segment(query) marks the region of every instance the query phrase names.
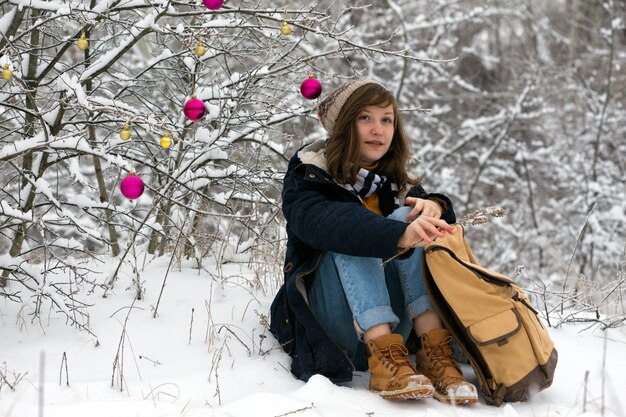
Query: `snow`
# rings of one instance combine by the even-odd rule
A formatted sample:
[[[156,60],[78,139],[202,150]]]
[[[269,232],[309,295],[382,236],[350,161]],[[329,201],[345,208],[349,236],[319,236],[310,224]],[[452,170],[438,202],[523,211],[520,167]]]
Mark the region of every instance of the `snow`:
[[[46,137],[44,131],[38,133],[33,137],[17,141],[9,142],[5,144],[0,149],[0,159],[9,159],[27,151],[27,150],[40,148],[45,142]]]
[[[220,109],[219,107],[210,103],[205,102],[205,106],[207,110],[207,116],[205,116],[209,119],[216,119],[219,117]]]
[[[191,71],[193,71],[195,67],[196,61],[194,58],[188,56],[183,58],[183,61],[186,67]]]
[[[115,2],[116,4],[116,0],[101,0],[97,2],[92,10],[95,13],[102,13],[109,9]],[[123,1],[118,4],[118,7],[127,7],[129,6],[128,1],[125,2]]]
[[[56,247],[70,248],[83,250],[84,249],[84,245],[73,238],[68,239],[64,238],[60,238],[56,240],[55,239],[54,243]]]
[[[71,197],[71,203],[77,206],[82,209],[97,208],[111,208],[107,204],[99,203],[88,197],[83,194],[78,194]]]
[[[122,268],[117,282],[104,299],[102,289],[76,286],[77,295],[94,306],[89,308],[89,326],[95,336],[67,325],[64,317],[48,304],[42,306],[41,319],[32,321],[33,304],[10,302],[0,299],[0,371],[16,390],[10,390],[5,382],[0,387],[0,415],[6,417],[38,417],[38,401],[41,393],[45,417],[176,416],[346,416],[503,417],[532,416],[553,417],[600,416],[603,402],[606,417],[625,416],[626,406],[620,396],[626,388],[626,379],[621,375],[626,366],[626,333],[623,328],[602,332],[595,328],[586,330],[580,325],[550,330],[560,355],[554,386],[534,395],[530,402],[508,404],[498,408],[481,403],[472,406],[454,407],[433,400],[400,402],[386,401],[367,389],[368,373],[357,373],[353,382],[339,386],[318,375],[303,383],[289,373],[290,360],[264,326],[273,292],[259,289],[258,277],[246,265],[231,263],[220,265],[206,261],[205,269],[198,270],[188,263],[169,269],[169,258],[146,259],[140,254],[139,274],[145,288],[143,300],[134,300],[133,274],[129,264]],[[112,258],[91,266],[90,280],[103,283],[120,260]],[[123,376],[121,386],[119,368],[113,371],[117,353]],[[472,370],[464,364],[464,370],[472,380]],[[42,291],[52,292],[54,288],[42,286]],[[158,295],[165,281],[161,301]],[[71,276],[70,270],[59,273]]]
[[[122,110],[131,114],[135,114],[136,108],[126,103],[121,100],[114,100],[101,96],[97,96],[93,95],[88,97],[88,102],[90,103],[97,104],[103,106],[107,106]]]
[[[14,0],[10,2],[19,6],[17,8],[26,7],[33,7],[42,10],[54,11],[60,13],[70,13],[71,11],[70,6],[63,4],[63,2],[52,1],[30,0]]]
[[[80,78],[81,82],[91,77],[106,67],[120,55],[123,51],[136,42],[136,38],[145,30],[153,25],[157,16],[157,12],[153,12],[145,15],[142,19],[134,23],[130,35],[120,42],[120,45],[104,53],[91,65],[83,72]]]
[[[152,59],[147,61],[147,63],[146,67],[151,67],[157,63],[164,61],[172,57],[173,55],[172,51],[168,49],[164,49],[159,55]]]
[[[83,174],[80,167],[79,158],[72,158],[68,163],[68,168],[72,177],[78,182],[86,186],[89,186],[89,182],[87,178]]]
[[[303,102],[296,89],[304,73],[313,70],[322,74],[326,87],[357,74],[403,83],[402,97],[415,150],[429,187],[447,189],[460,210],[503,204],[512,211],[507,220],[493,219],[490,259],[522,269],[528,283],[543,279],[549,288],[578,291],[590,299],[604,298],[604,314],[625,313],[619,298],[623,278],[624,226],[626,211],[622,174],[623,103],[618,99],[626,54],[617,47],[610,63],[608,37],[626,26],[611,10],[596,28],[606,38],[592,42],[572,66],[560,67],[552,53],[572,47],[569,37],[551,26],[560,6],[529,9],[523,4],[473,6],[468,2],[425,2],[417,13],[411,2],[396,0],[350,9],[336,3],[327,12],[294,2],[289,13],[251,1],[245,11],[232,3],[219,13],[205,12],[200,0],[184,2],[133,0],[9,0],[0,16],[0,38],[6,35],[18,11],[42,10],[36,21],[23,23],[0,54],[0,67],[8,62],[15,78],[0,82],[0,112],[6,133],[0,146],[0,160],[4,160],[5,194],[0,200],[0,266],[32,274],[28,289],[11,280],[7,294],[24,297],[19,303],[0,296],[0,416],[286,416],[473,416],[624,417],[625,327],[604,332],[589,322],[551,330],[561,357],[554,386],[521,405],[452,407],[434,401],[388,402],[367,390],[368,373],[358,373],[352,383],[339,386],[318,375],[305,384],[289,373],[290,360],[264,326],[269,307],[281,279],[280,259],[268,267],[255,256],[275,256],[281,250],[269,245],[261,250],[228,235],[240,232],[277,241],[256,218],[273,216],[256,202],[276,208],[278,196],[268,179],[282,179],[284,157],[323,130],[313,126],[314,102]],[[129,230],[145,237],[154,229],[179,236],[180,244],[192,244],[195,260],[180,260],[181,246],[164,248],[166,256],[152,260],[138,244],[121,260],[91,252],[109,237],[104,207],[113,210],[123,254]],[[456,73],[458,52],[479,54],[489,71],[511,78],[481,89]],[[152,184],[142,200],[132,202],[119,196],[118,180],[134,165]],[[31,129],[23,108],[27,68],[38,57],[35,103],[40,114]],[[194,90],[209,110],[205,121],[192,125],[181,115],[181,100]],[[152,200],[159,176],[166,179],[161,191],[171,191],[174,206],[162,224],[148,211],[166,192]],[[101,203],[90,155],[101,157],[111,203]],[[241,168],[250,141],[270,154],[269,165]],[[589,156],[599,127],[604,127],[596,181],[589,182]],[[125,120],[147,134],[124,144],[115,133]],[[22,220],[29,231],[17,258],[6,253]],[[74,38],[84,25],[91,27],[89,60],[75,47]],[[401,73],[398,47],[436,65],[413,65]],[[154,145],[166,127],[183,142],[166,152]],[[303,23],[292,37],[282,37],[278,31],[281,19]],[[208,225],[207,234],[190,234],[196,209]],[[475,192],[465,195],[476,165],[486,163]],[[200,35],[208,50],[201,59],[191,53]],[[237,200],[232,216],[213,213],[219,204],[230,205]],[[492,140],[503,140],[498,155],[487,161]],[[492,56],[493,35],[498,35],[504,55]],[[61,246],[86,250],[63,259]],[[34,27],[41,28],[40,46],[30,45]],[[96,145],[87,140],[87,126],[96,127]],[[612,62],[614,83],[601,79]],[[586,223],[592,231],[577,243],[579,232]],[[36,192],[31,211],[22,212],[30,195]],[[537,213],[525,208],[531,196],[536,200]],[[72,325],[73,319],[89,327],[91,334]],[[87,266],[90,272],[79,280],[74,273]],[[401,19],[389,20],[388,8],[395,9]],[[207,249],[207,238],[226,247]],[[432,108],[429,114],[414,111],[421,104]],[[32,168],[22,157],[33,150]],[[520,90],[529,79],[537,90]],[[208,193],[202,201],[190,188]],[[539,224],[527,228],[531,213]],[[92,91],[86,90],[85,80],[93,78]],[[373,53],[390,47],[391,56]],[[536,46],[537,59],[524,48]],[[506,159],[516,151],[525,158]],[[597,199],[598,205],[588,214],[588,206]],[[515,118],[508,136],[503,129]],[[578,75],[566,68],[582,68]],[[144,299],[133,301],[139,290]]]
[[[18,219],[25,221],[29,221],[32,220],[32,214],[30,211],[25,213],[11,206],[8,201],[4,200],[0,200],[0,214]]]
[[[1,32],[4,36],[8,30],[10,25],[14,18],[15,14],[17,11],[17,7],[14,7],[9,11],[5,13],[5,15],[0,18],[0,34]],[[0,62],[1,64],[5,64],[4,63],[1,59]]]
[[[80,105],[88,109],[92,109],[90,108],[87,98],[87,93],[79,82],[77,75],[72,76],[67,73],[60,73],[57,83],[59,89],[64,90],[68,93],[68,97],[71,97],[75,95]],[[41,69],[46,68],[42,64]]]
[[[49,145],[51,149],[74,149],[82,152],[88,154],[96,154],[100,156],[102,155],[94,150],[84,136],[68,135],[67,137],[61,138],[58,137],[51,141]]]

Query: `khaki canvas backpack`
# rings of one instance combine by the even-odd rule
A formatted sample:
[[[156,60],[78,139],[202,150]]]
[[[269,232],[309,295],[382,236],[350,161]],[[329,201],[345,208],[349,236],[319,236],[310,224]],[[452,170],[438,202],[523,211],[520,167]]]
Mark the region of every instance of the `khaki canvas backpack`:
[[[461,346],[474,370],[487,403],[497,405],[507,402],[526,401],[532,392],[544,389],[551,385],[558,357],[554,344],[524,292],[507,276],[481,266],[474,256],[464,236],[462,225],[455,225],[455,233],[438,239],[425,248],[425,261],[424,276],[428,293],[446,326]]]

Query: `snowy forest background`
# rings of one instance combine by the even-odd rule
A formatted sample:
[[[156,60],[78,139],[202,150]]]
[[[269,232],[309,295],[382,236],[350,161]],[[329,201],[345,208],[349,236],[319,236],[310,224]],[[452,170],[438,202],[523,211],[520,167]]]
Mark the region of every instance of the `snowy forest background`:
[[[459,218],[469,215],[470,238],[480,262],[513,277],[528,290],[552,327],[579,321],[606,328],[624,325],[626,285],[626,151],[626,3],[615,0],[511,1],[406,0],[334,1],[226,1],[222,8],[211,12],[199,1],[96,0],[86,1],[0,0],[0,67],[12,72],[12,79],[0,81],[0,304],[16,303],[27,320],[34,323],[49,315],[60,316],[80,331],[91,333],[89,294],[109,295],[122,273],[131,275],[136,299],[144,295],[144,267],[156,258],[166,259],[167,271],[189,262],[220,280],[221,266],[238,261],[252,268],[255,278],[242,285],[271,296],[281,284],[285,232],[280,206],[281,179],[289,158],[300,145],[324,136],[312,110],[316,102],[302,98],[298,85],[313,73],[327,92],[352,77],[367,76],[384,82],[398,97],[413,144],[412,172],[423,177],[425,189],[443,191],[452,198]],[[146,192],[135,201],[120,195],[119,182],[133,168],[146,183]],[[209,115],[199,122],[190,122],[181,111],[192,93],[205,102]],[[174,141],[170,149],[161,148],[160,139],[167,131]],[[89,43],[84,51],[75,46],[83,32]],[[508,214],[495,220],[488,214],[501,207]],[[119,134],[128,125],[132,139],[123,142]],[[283,20],[294,30],[289,36],[280,33]],[[208,52],[199,58],[194,51],[200,41]],[[154,317],[160,304],[152,305]]]

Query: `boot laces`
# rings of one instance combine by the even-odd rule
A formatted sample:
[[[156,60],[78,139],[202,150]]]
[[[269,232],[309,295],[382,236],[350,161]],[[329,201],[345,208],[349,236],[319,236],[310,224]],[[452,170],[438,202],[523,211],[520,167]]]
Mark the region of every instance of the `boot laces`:
[[[464,381],[458,363],[454,360],[451,345],[451,337],[446,337],[441,343],[434,346],[430,346],[426,347],[426,355],[431,359],[432,370],[438,377],[442,377],[446,369],[451,367],[459,373],[458,377],[448,374],[446,379],[451,380],[457,380]]]
[[[381,358],[385,360],[387,366],[391,366],[400,367],[407,366],[414,370],[413,366],[408,358],[408,351],[406,347],[402,344],[397,344],[393,343],[385,347],[378,348],[377,351]]]

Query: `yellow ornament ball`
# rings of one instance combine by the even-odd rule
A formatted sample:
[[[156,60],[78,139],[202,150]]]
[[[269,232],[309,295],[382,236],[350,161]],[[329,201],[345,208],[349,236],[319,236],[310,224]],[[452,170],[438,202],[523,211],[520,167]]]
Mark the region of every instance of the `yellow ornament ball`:
[[[121,140],[125,141],[129,140],[131,136],[131,132],[128,125],[125,125],[121,131],[119,132],[119,136]]]
[[[2,71],[2,79],[6,81],[8,81],[12,79],[13,78],[13,74],[9,67],[8,63],[5,63],[5,64]]]
[[[80,37],[76,44],[79,49],[81,50],[85,50],[89,47],[89,43],[87,40],[84,32],[82,32]]]
[[[206,49],[200,40],[198,42],[194,50],[194,52],[197,57],[201,57],[205,55],[206,53]]]
[[[293,31],[290,25],[285,21],[283,21],[280,30],[282,35],[287,36],[291,35]]]
[[[172,140],[169,135],[169,132],[165,132],[165,134],[161,137],[160,142],[160,146],[165,149],[166,149],[170,148],[172,144]]]

